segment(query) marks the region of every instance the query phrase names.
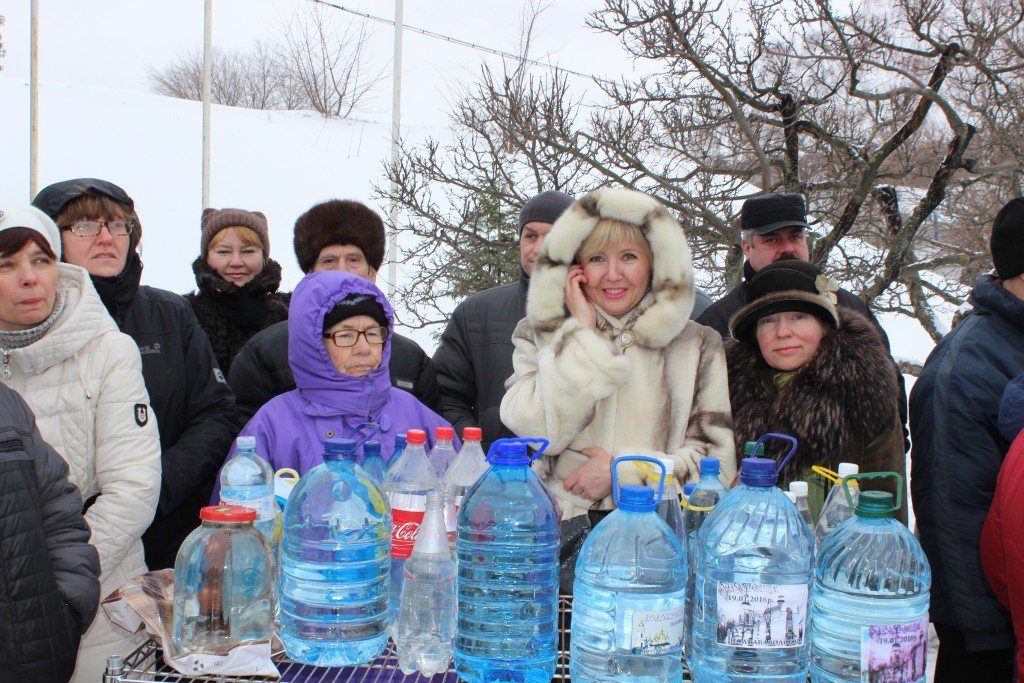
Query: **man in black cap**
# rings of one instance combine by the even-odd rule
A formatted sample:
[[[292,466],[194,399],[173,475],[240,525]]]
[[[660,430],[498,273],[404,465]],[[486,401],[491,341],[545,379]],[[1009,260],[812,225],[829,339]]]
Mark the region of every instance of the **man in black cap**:
[[[940,640],[934,683],[974,680],[996,683],[1012,681],[1015,638],[1009,612],[1001,605],[989,587],[981,565],[979,549],[982,528],[1010,442],[1000,431],[998,421],[1000,400],[1008,382],[1024,371],[1024,197],[1006,203],[994,220],[990,247],[995,273],[981,276],[971,293],[972,311],[932,350],[910,396],[910,423],[913,439],[911,491],[920,538],[931,567],[930,616]]]

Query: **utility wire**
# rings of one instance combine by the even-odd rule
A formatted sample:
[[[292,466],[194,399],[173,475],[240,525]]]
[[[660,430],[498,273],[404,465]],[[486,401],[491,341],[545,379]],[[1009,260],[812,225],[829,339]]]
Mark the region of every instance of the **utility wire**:
[[[544,63],[517,55],[425,29],[403,24],[403,30],[415,32],[425,36],[441,40],[467,48],[545,68],[555,70],[589,80],[602,83],[613,84],[611,80],[558,66]],[[308,0],[313,3],[322,5],[363,18],[393,26],[395,22],[391,19],[374,15],[342,6],[325,0]]]

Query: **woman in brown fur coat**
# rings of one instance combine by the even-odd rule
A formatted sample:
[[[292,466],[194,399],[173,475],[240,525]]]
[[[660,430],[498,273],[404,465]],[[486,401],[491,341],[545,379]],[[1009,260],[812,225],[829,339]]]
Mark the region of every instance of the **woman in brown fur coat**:
[[[798,439],[798,451],[779,478],[780,487],[796,479],[809,482],[811,514],[816,515],[831,484],[810,470],[816,464],[835,470],[839,462],[857,463],[861,472],[892,471],[905,474],[903,436],[898,409],[899,385],[895,370],[877,330],[861,313],[836,305],[837,285],[811,263],[788,259],[766,266],[751,280],[748,302],[729,322],[734,341],[727,342],[726,349],[735,438],[738,449],[767,432],[782,432]],[[906,522],[905,504],[900,513]]]

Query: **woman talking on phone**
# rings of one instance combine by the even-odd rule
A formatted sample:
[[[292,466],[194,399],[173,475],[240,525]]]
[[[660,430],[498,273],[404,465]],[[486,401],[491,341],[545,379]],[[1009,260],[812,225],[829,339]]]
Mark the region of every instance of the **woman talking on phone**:
[[[723,481],[731,483],[736,471],[725,358],[721,337],[713,330],[688,320],[695,298],[690,253],[681,227],[655,199],[632,190],[600,189],[575,202],[552,227],[533,273],[525,317],[514,330],[514,367],[501,408],[501,420],[520,436],[545,437],[551,445],[536,465],[559,501],[564,520],[595,510],[611,509],[611,461],[629,453],[674,459],[676,477],[697,480],[701,457],[719,457]],[[641,471],[629,465],[617,471],[621,485],[644,483]]]

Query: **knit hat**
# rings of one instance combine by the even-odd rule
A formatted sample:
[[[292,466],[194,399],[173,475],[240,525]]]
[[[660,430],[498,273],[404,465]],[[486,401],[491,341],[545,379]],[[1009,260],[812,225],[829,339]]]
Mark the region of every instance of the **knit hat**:
[[[793,311],[813,314],[832,327],[839,327],[839,319],[836,307],[839,287],[833,280],[824,275],[818,267],[808,262],[792,259],[784,259],[768,265],[757,273],[750,281],[747,291],[747,304],[734,314],[729,322],[729,329],[733,338],[743,343],[753,337],[757,321],[764,316],[776,313]]]
[[[294,250],[301,269],[307,274],[312,272],[321,250],[329,245],[353,245],[360,248],[370,267],[378,271],[383,261],[385,248],[385,230],[380,216],[362,203],[350,200],[330,200],[313,206],[296,220],[294,232]]]
[[[12,201],[0,201],[0,232],[13,228],[28,228],[34,230],[43,236],[58,259],[61,257],[61,249],[62,245],[58,228],[54,222],[42,211],[34,206]]]
[[[55,221],[68,204],[84,195],[101,195],[127,207],[128,218],[136,225],[129,235],[129,250],[133,252],[141,240],[142,226],[134,207],[134,201],[122,188],[111,182],[94,178],[80,178],[55,183],[43,188],[33,200],[32,204],[44,212]]]
[[[332,327],[342,321],[355,316],[364,315],[371,317],[382,327],[388,328],[388,321],[384,310],[374,297],[364,294],[350,294],[344,299],[340,301],[325,315],[323,323],[323,331],[325,332]]]
[[[215,235],[222,230],[231,227],[246,227],[253,231],[259,238],[265,255],[269,255],[270,249],[268,226],[265,215],[261,212],[230,208],[226,209],[205,208],[202,213],[201,222],[201,247],[200,254],[205,257],[209,248],[210,243]]]
[[[518,231],[520,235],[527,223],[533,222],[554,223],[562,214],[565,210],[576,201],[573,197],[560,191],[550,190],[536,195],[525,203],[520,212],[518,223]]]
[[[783,228],[794,226],[809,229],[806,219],[806,210],[804,197],[800,194],[794,193],[771,193],[748,199],[743,204],[741,210],[741,230],[754,230],[757,235],[764,235]]]
[[[993,263],[997,274],[1000,279],[1008,279],[1024,273],[1024,198],[1015,198],[1007,203],[999,212],[994,220],[990,242],[990,250]]]

